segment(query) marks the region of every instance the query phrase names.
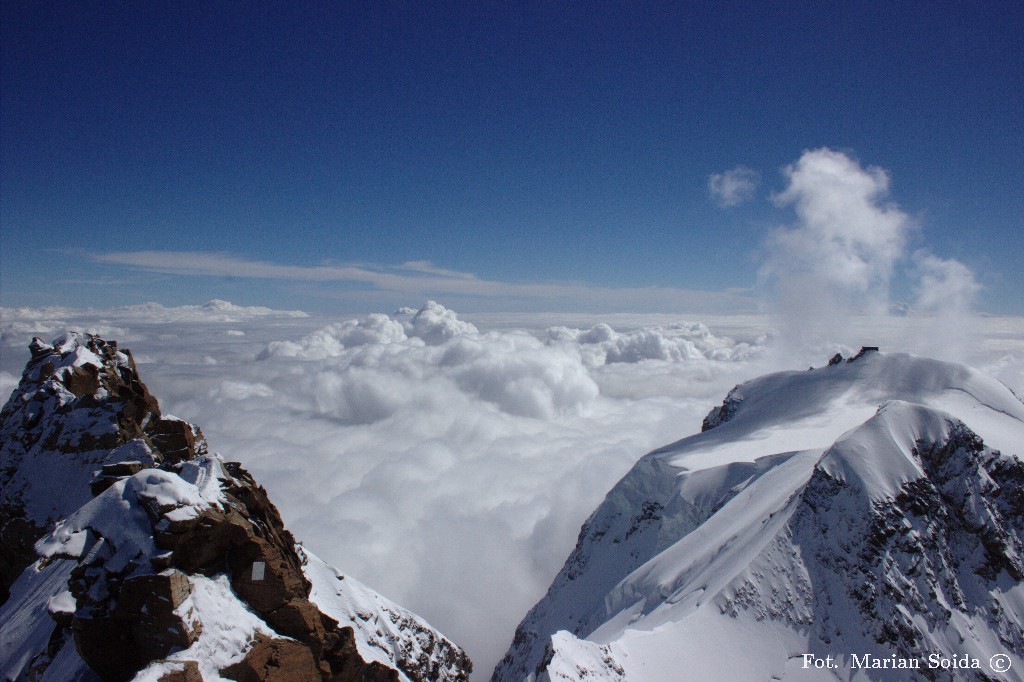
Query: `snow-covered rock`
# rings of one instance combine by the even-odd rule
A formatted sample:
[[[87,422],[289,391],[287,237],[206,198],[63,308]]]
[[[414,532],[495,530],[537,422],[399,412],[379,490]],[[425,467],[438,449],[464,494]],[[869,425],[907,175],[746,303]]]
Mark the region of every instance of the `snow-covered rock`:
[[[25,568],[10,586],[10,596],[0,608],[0,680],[140,680],[364,680],[368,682],[466,681],[472,665],[463,651],[422,620],[327,566],[296,543],[264,489],[238,464],[208,453],[200,431],[187,422],[160,415],[158,404],[139,380],[129,353],[94,336],[76,335],[49,344],[33,341],[33,357],[19,387],[3,410],[5,503],[21,515],[7,517],[9,527],[20,522],[39,559]]]
[[[94,335],[71,333],[48,344],[37,338],[30,344],[31,357],[16,388],[0,413],[0,553],[0,603],[4,601],[7,587],[36,556],[31,547],[53,522],[69,515],[90,499],[90,480],[103,476],[103,466],[131,462],[143,466],[182,461],[207,451],[201,430],[173,417],[161,415],[158,403],[140,380],[131,352]]]
[[[611,491],[582,529],[577,546],[545,596],[520,624],[511,647],[494,672],[494,682],[549,680],[628,680],[789,679],[793,680],[1020,679],[1024,665],[1024,475],[1024,404],[1002,384],[966,367],[921,358],[868,352],[852,360],[809,371],[771,374],[738,386],[705,420],[703,432],[646,455]]]

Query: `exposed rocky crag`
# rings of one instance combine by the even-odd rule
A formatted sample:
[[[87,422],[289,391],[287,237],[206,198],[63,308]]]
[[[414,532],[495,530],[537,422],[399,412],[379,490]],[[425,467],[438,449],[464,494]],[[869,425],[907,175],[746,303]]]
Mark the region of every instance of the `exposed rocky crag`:
[[[239,464],[209,453],[200,431],[183,421],[161,416],[157,402],[139,380],[130,353],[91,335],[68,335],[49,345],[36,340],[22,382],[3,411],[5,481],[12,482],[6,526],[23,534],[20,553],[11,555],[10,570],[25,562],[26,543],[42,558],[23,569],[0,612],[0,676],[6,679],[57,680],[80,679],[190,681],[223,677],[240,680],[327,680],[373,682],[465,681],[472,667],[466,654],[419,618],[336,572],[297,544],[264,490]],[[54,475],[69,492],[64,500],[46,500],[55,487],[46,477]],[[84,497],[77,509],[67,508]]]
[[[19,384],[0,412],[0,603],[6,601],[9,585],[36,557],[32,547],[55,520],[68,516],[90,498],[90,481],[100,467],[128,461],[143,466],[180,462],[206,452],[207,446],[200,430],[181,420],[162,416],[156,399],[141,382],[130,350],[119,350],[116,344],[88,334],[69,334],[48,345],[36,337],[30,345],[31,356]]]

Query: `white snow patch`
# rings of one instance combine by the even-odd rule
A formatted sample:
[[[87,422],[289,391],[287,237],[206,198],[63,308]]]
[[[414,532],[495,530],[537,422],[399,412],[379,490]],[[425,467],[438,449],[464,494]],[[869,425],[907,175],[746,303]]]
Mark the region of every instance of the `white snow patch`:
[[[177,612],[196,614],[202,627],[199,639],[188,648],[168,655],[167,661],[195,660],[199,662],[200,671],[207,682],[223,679],[217,671],[243,659],[258,634],[274,637],[279,637],[271,628],[247,607],[232,591],[227,576],[221,575],[210,577],[199,575],[190,575],[191,595],[178,607]],[[135,682],[155,682],[166,672],[173,669],[173,663],[157,662],[146,667],[135,676]]]

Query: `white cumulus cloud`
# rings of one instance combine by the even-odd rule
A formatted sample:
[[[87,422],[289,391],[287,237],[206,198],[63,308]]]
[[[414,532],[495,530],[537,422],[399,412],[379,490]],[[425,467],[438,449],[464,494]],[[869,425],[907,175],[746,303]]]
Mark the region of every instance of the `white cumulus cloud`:
[[[294,534],[320,556],[422,616],[469,650],[482,680],[509,645],[515,626],[543,593],[573,547],[581,524],[617,480],[647,451],[698,431],[702,417],[737,383],[772,369],[770,320],[759,316],[717,318],[706,323],[640,316],[558,319],[546,314],[529,323],[483,316],[466,319],[435,302],[418,309],[342,320],[209,306],[220,311],[142,307],[91,311],[18,309],[1,311],[3,324],[19,331],[0,340],[0,390],[12,389],[28,356],[27,343],[40,328],[104,326],[126,332],[144,380],[167,412],[201,425],[213,449],[249,468],[268,490]],[[1024,381],[1024,322],[983,318],[987,336],[973,347],[980,363],[1020,392]],[[969,293],[966,275],[950,261],[919,254],[922,292]],[[919,318],[887,318],[887,326],[871,326],[872,339],[887,350],[920,350],[906,345],[923,327]],[[789,356],[781,366],[800,366]]]
[[[720,173],[714,173],[709,178],[708,186],[711,197],[722,207],[731,207],[752,199],[761,179],[759,173],[755,170],[742,165]]]
[[[903,254],[908,234],[914,225],[908,215],[893,204],[885,203],[889,188],[889,177],[885,171],[876,167],[865,168],[843,153],[827,149],[806,151],[798,161],[783,170],[789,185],[776,198],[777,204],[794,207],[798,220],[794,227],[775,231],[768,240],[769,256],[761,273],[773,280],[801,279],[816,287],[807,294],[814,295],[822,289],[845,301],[885,299],[895,263]]]
[[[763,259],[759,274],[770,308],[776,314],[786,353],[819,353],[826,340],[844,339],[852,346],[872,340],[854,333],[857,315],[886,315],[890,309],[891,282],[906,264],[909,238],[919,228],[913,219],[889,199],[890,179],[887,171],[873,166],[865,167],[843,152],[823,148],[804,152],[796,162],[782,169],[788,185],[773,198],[778,205],[794,210],[796,222],[769,233],[763,245]]]
[[[418,310],[339,321],[284,317],[222,322],[131,323],[128,318],[112,318],[142,338],[130,345],[137,357],[152,358],[139,369],[164,410],[200,425],[214,449],[245,464],[269,490],[295,535],[321,556],[421,615],[468,649],[484,678],[508,645],[516,624],[543,592],[572,547],[580,526],[613,483],[647,450],[698,430],[702,416],[763,356],[764,332],[739,340],[716,334],[702,324],[684,322],[620,329],[605,324],[484,331],[437,302],[429,302]]]
[[[919,279],[916,289],[916,309],[945,316],[961,317],[969,313],[981,288],[970,268],[956,259],[944,259],[936,256],[925,250],[919,250],[913,255]]]
[[[918,343],[927,354],[944,359],[960,360],[969,352],[972,341],[973,329],[977,321],[972,311],[974,302],[981,289],[971,269],[959,260],[941,258],[924,249],[914,252],[912,259],[912,267],[916,280],[914,309],[920,314],[929,316],[931,324],[920,332],[921,338]]]

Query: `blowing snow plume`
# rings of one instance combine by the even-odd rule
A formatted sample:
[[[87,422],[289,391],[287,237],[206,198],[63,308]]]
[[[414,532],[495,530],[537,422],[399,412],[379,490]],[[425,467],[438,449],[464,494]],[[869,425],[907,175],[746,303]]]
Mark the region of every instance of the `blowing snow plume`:
[[[970,332],[974,326],[965,322],[971,318],[974,301],[981,288],[970,269],[962,263],[954,259],[942,259],[922,249],[914,253],[914,271],[917,279],[916,296],[916,309],[933,317],[933,324],[922,332],[916,344],[922,352],[945,359],[960,360],[968,349]]]
[[[798,348],[817,345],[830,339],[823,338],[825,334],[842,333],[851,314],[875,314],[884,312],[888,305],[889,284],[896,262],[902,257],[907,237],[913,225],[909,217],[896,206],[882,203],[889,190],[889,176],[877,166],[866,169],[845,154],[827,149],[805,151],[797,162],[783,169],[789,184],[774,200],[781,206],[794,206],[797,218],[797,225],[772,232],[766,243],[766,260],[760,271],[780,321],[784,344]]]
[[[797,220],[793,226],[772,231],[765,243],[765,257],[760,274],[778,321],[786,351],[818,351],[829,342],[854,343],[863,339],[854,339],[855,317],[886,315],[890,305],[890,283],[901,265],[910,262],[909,275],[918,279],[916,309],[941,321],[966,316],[978,287],[969,268],[957,261],[938,258],[923,250],[908,255],[908,239],[918,225],[894,203],[887,201],[891,179],[885,170],[875,166],[865,167],[844,153],[825,148],[805,151],[798,161],[783,170],[789,184],[774,200],[780,206],[794,208]]]

